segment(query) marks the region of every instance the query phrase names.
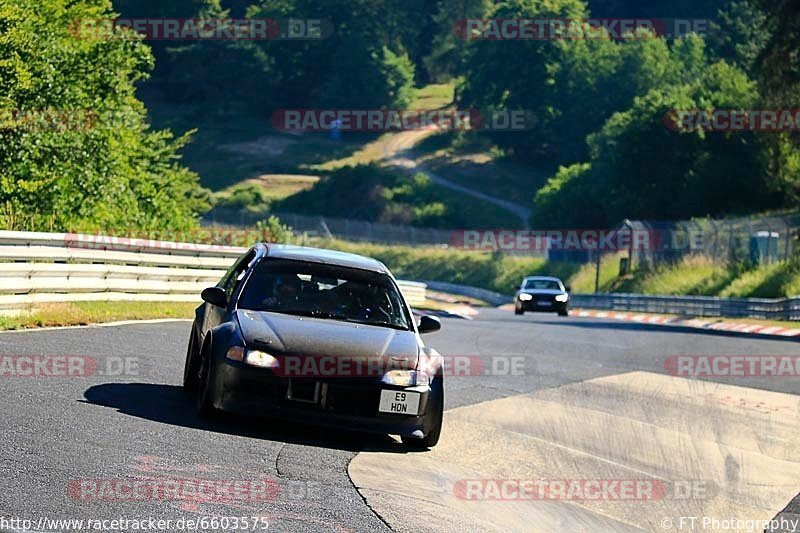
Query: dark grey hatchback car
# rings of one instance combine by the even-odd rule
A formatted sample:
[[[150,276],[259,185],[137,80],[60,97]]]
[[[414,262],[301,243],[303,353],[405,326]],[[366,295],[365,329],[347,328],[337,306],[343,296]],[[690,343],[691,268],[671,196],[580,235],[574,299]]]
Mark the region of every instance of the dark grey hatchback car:
[[[424,344],[420,334],[440,330],[441,324],[436,317],[422,316],[416,320],[389,270],[381,262],[361,256],[328,250],[287,245],[257,244],[235,262],[217,286],[203,290],[204,304],[197,308],[187,351],[184,373],[184,388],[196,396],[197,410],[204,417],[223,410],[370,432],[400,435],[404,443],[413,447],[432,447],[438,442],[442,424],[444,397],[442,356]]]

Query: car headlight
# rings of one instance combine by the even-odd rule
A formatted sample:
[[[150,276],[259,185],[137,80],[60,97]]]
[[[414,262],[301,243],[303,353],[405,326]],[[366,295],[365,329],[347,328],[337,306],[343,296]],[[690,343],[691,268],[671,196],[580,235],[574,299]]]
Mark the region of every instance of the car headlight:
[[[389,385],[405,387],[430,384],[430,376],[427,371],[421,370],[392,370],[385,373],[382,379],[382,382]]]
[[[555,301],[560,302],[567,302],[569,298],[568,294],[560,294],[555,296]]]
[[[531,294],[525,293],[520,293],[519,296],[519,300],[522,301],[529,301],[533,299],[533,297]]]
[[[250,365],[263,368],[279,368],[279,360],[273,356],[265,352],[257,350],[248,350],[246,357],[245,362]]]

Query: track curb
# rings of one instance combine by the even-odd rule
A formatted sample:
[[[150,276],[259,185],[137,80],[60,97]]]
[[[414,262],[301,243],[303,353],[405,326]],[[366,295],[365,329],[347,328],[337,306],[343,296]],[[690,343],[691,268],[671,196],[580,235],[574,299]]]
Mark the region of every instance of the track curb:
[[[771,326],[739,322],[711,320],[704,318],[696,318],[629,312],[605,311],[582,309],[575,309],[570,312],[572,316],[591,318],[601,318],[657,325],[689,327],[704,330],[732,332],[763,336],[796,337],[800,336],[800,328],[788,328],[777,326]]]

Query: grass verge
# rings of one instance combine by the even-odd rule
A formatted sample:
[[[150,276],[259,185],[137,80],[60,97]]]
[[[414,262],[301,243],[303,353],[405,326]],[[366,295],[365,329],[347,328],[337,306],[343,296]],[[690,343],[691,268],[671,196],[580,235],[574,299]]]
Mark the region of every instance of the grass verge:
[[[454,100],[455,86],[454,82],[449,83],[435,84],[431,84],[415,90],[414,98],[407,108],[411,110],[431,110],[442,109],[452,104]]]
[[[717,264],[704,257],[688,257],[674,264],[643,270],[635,270],[632,276],[609,283],[602,289],[615,292],[629,292],[647,294],[688,295],[752,298],[782,298],[800,294],[800,265],[793,261],[757,266],[742,264]]]
[[[0,330],[12,330],[43,327],[71,326],[95,324],[123,320],[141,320],[165,318],[181,318],[190,319],[194,317],[194,310],[199,303],[186,302],[89,302],[54,303],[38,305],[33,309],[18,316],[0,316]]]

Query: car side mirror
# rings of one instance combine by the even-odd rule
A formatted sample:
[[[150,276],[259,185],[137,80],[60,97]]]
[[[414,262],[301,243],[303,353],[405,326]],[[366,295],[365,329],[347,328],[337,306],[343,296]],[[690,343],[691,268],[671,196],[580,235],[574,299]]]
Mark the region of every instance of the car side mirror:
[[[227,307],[228,302],[226,293],[221,287],[208,287],[202,291],[201,296],[202,300],[212,305],[220,307]]]
[[[419,333],[423,334],[437,331],[441,329],[441,322],[438,317],[431,316],[427,315],[422,315],[419,322],[418,329]]]
[[[571,292],[571,288],[570,286],[566,286],[565,288],[566,292],[569,292],[567,293]]]

